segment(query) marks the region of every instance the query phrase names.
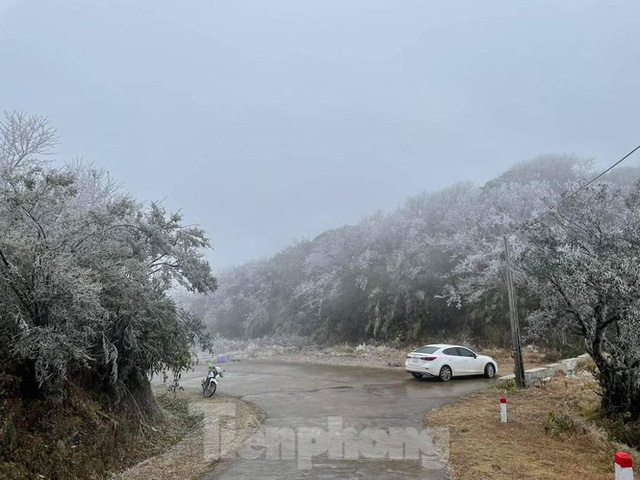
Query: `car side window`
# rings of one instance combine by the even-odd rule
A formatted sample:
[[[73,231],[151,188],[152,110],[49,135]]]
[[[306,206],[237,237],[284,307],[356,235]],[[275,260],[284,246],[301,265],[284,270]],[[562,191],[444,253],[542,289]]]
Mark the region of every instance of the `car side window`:
[[[475,357],[475,355],[469,350],[465,348],[458,347],[457,349],[459,353],[460,356],[467,357]]]
[[[454,348],[449,348],[444,350],[443,349],[443,353],[446,355],[455,356],[460,356],[458,352],[458,349]]]

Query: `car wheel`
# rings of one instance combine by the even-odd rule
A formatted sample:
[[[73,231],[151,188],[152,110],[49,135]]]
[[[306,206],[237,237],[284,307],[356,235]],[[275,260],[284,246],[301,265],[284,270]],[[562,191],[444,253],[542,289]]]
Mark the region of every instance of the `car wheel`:
[[[440,380],[444,382],[451,380],[452,376],[452,371],[450,367],[446,365],[441,368],[439,375]]]
[[[411,372],[412,376],[417,379],[419,379],[423,377],[423,375],[421,373]]]
[[[495,370],[495,366],[492,364],[490,363],[486,365],[484,371],[484,376],[487,378],[493,378],[495,375],[496,371]]]

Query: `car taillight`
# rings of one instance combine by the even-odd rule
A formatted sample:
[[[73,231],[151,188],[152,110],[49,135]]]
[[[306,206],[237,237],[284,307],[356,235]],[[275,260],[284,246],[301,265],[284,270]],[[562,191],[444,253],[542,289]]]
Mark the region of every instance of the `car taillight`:
[[[426,361],[432,361],[436,359],[438,357],[432,356],[426,356],[424,357],[420,357],[421,360]]]

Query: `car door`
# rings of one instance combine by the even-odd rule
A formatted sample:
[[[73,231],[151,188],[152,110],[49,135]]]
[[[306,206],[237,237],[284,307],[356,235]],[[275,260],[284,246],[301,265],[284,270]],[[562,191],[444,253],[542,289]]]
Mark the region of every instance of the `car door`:
[[[462,361],[463,360],[460,356],[458,350],[454,347],[444,349],[442,353],[446,356],[445,363],[449,365],[452,369],[454,375],[465,375],[464,371],[464,367]]]
[[[466,348],[462,347],[457,347],[460,356],[464,359],[464,367],[466,374],[470,375],[483,373],[484,366],[479,365],[481,362],[477,360],[477,356],[473,352]]]

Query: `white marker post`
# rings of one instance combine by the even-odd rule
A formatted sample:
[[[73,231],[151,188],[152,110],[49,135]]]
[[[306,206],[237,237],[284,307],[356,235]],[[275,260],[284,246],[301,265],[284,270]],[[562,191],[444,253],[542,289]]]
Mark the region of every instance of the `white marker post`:
[[[615,480],[633,480],[634,477],[633,472],[633,462],[631,457],[627,453],[623,452],[619,452],[614,455],[615,467]]]
[[[500,400],[500,421],[503,423],[507,423],[507,401],[505,397],[501,397]]]

